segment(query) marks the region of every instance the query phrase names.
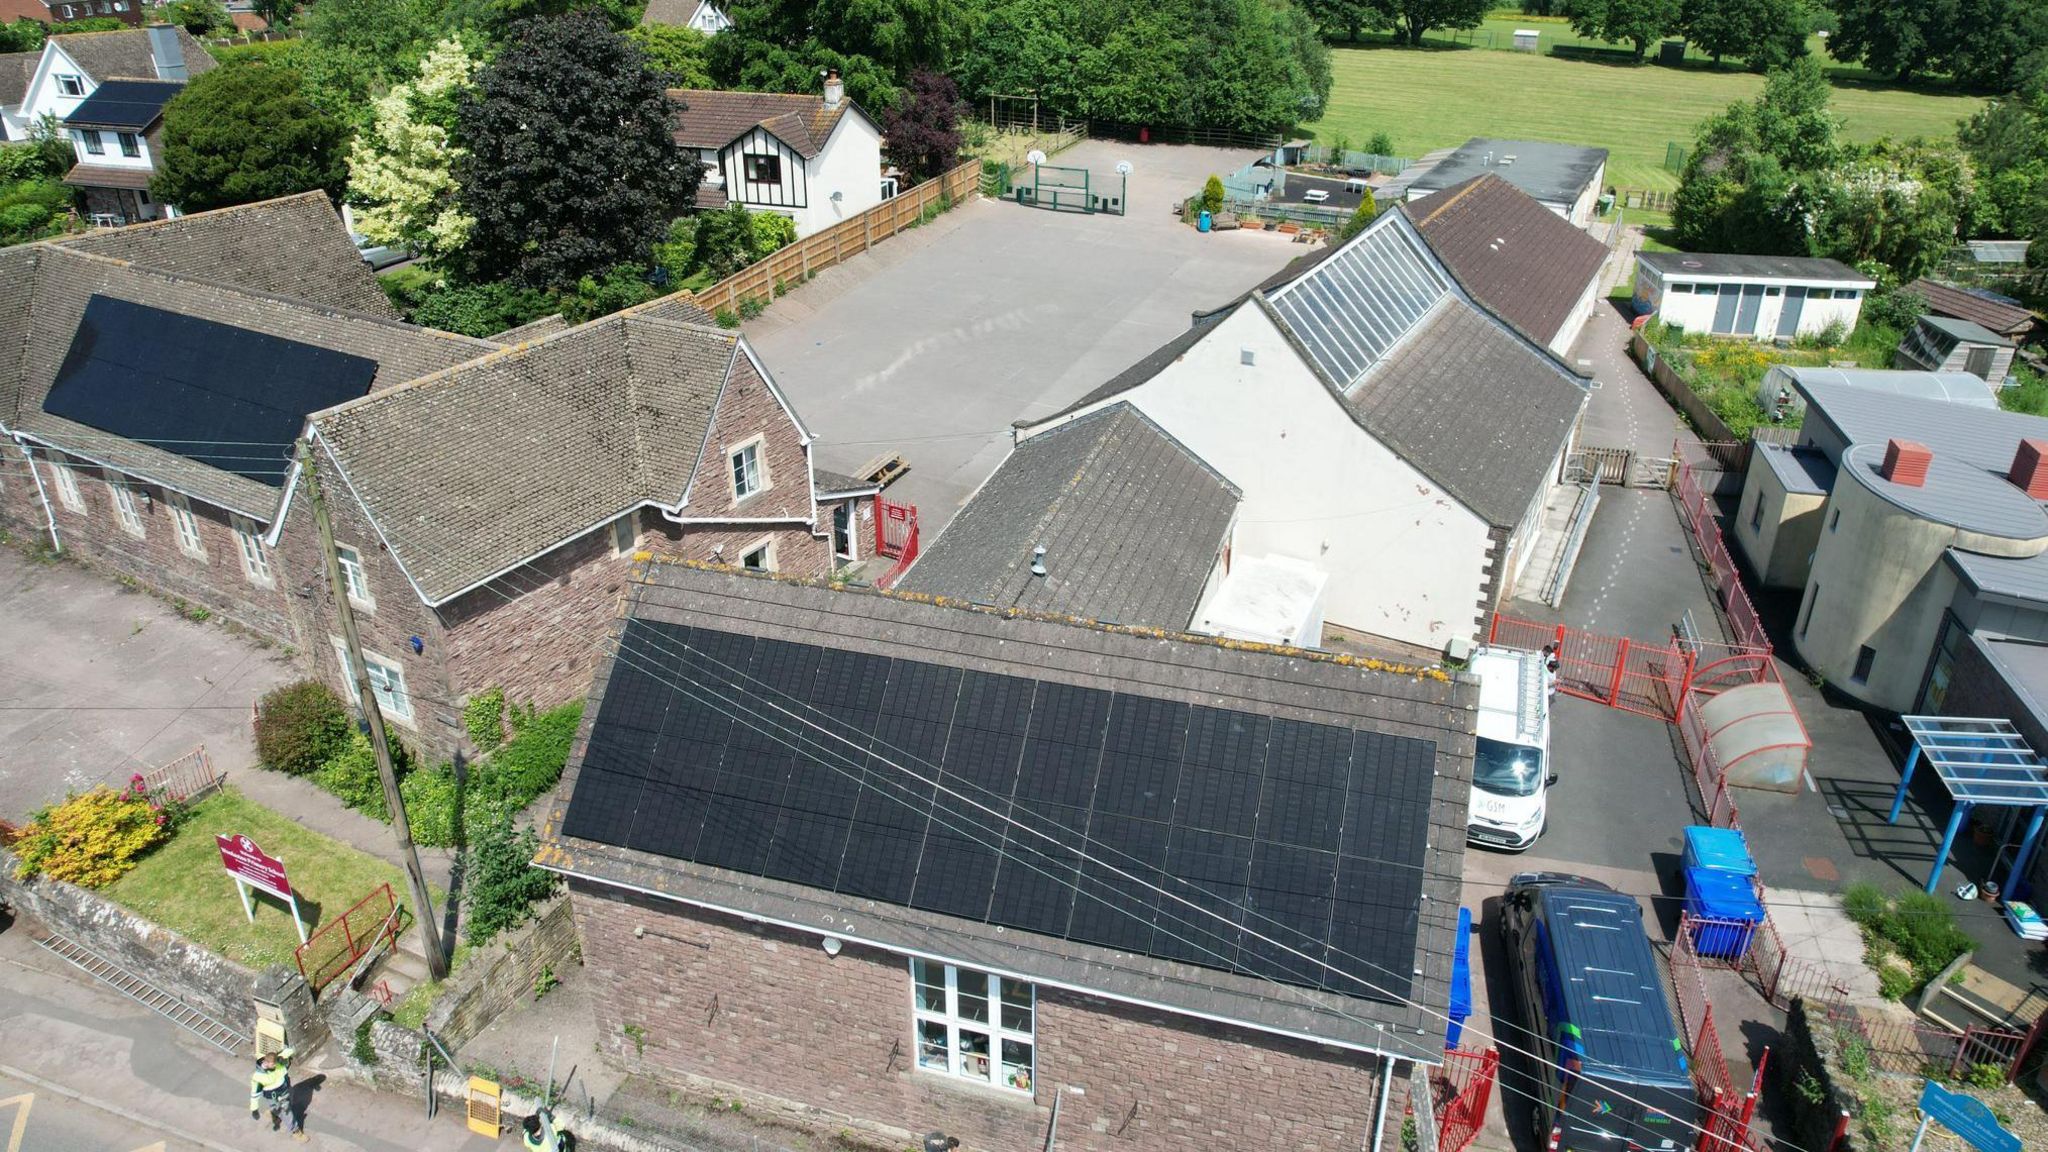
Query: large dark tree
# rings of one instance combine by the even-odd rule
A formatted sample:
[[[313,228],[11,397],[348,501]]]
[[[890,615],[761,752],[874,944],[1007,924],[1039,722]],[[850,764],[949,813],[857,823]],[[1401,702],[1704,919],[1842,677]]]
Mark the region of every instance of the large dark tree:
[[[882,118],[890,156],[918,181],[938,175],[951,166],[959,154],[963,141],[958,122],[965,109],[955,82],[944,75],[921,70],[911,75],[895,107]]]
[[[462,209],[476,220],[467,249],[478,276],[561,290],[622,263],[645,261],[676,212],[692,200],[702,169],[679,152],[671,136],[671,108],[660,80],[648,67],[640,48],[613,30],[601,14],[586,11],[517,23],[497,58],[478,73],[458,112],[457,140],[468,150],[456,168]]]
[[[712,75],[721,87],[811,93],[818,91],[820,69],[839,68],[849,95],[866,109],[877,112],[894,103],[898,87],[920,68],[948,72],[971,38],[979,6],[966,0],[731,0],[725,8],[734,25],[714,38],[708,51]]]
[[[1589,39],[1631,43],[1635,59],[1639,61],[1645,57],[1649,44],[1676,28],[1679,15],[1679,0],[1564,0],[1561,13],[1568,18],[1575,33]]]
[[[1426,32],[1440,28],[1451,29],[1468,29],[1478,27],[1493,6],[1493,0],[1371,0],[1385,23],[1395,27],[1401,39],[1410,46],[1419,46]]]
[[[1830,86],[1816,59],[1806,58],[1768,78],[1764,92],[1753,101],[1739,102],[1701,124],[1674,200],[1673,222],[1683,248],[1700,251],[1805,254],[1803,223],[1791,193],[1799,174],[1827,169],[1840,159],[1839,124],[1829,107]]]
[[[1967,85],[2004,91],[2019,84],[2031,58],[2048,49],[2048,0],[1923,0],[1902,4],[1892,0],[1831,0],[1840,24],[1828,44],[1829,54],[1843,61],[1860,62],[1870,69],[1904,83],[1928,73],[1945,73]]]
[[[317,189],[337,198],[347,181],[344,125],[306,101],[297,72],[260,64],[215,69],[195,77],[165,106],[162,154],[150,186],[152,196],[188,212],[247,203]]]
[[[1806,13],[1795,0],[1682,0],[1677,27],[1694,46],[1708,53],[1717,63],[1725,57],[1743,58],[1758,68],[1782,65],[1801,52],[1806,28]]]

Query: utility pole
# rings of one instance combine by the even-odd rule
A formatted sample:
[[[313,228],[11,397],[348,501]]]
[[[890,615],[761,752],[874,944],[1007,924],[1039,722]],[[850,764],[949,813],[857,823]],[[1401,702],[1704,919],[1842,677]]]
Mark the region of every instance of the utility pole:
[[[448,977],[448,967],[426,881],[412,840],[383,721],[362,653],[357,627],[342,575],[330,522],[307,439],[299,442],[299,461],[317,529],[329,583],[342,631],[350,674],[355,683],[360,706],[366,718],[394,834],[406,873],[422,946],[431,978],[437,982]]]

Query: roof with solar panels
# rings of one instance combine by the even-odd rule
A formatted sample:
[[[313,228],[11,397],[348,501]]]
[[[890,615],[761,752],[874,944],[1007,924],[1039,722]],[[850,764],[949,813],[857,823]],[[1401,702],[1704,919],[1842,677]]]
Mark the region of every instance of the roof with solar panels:
[[[1464,847],[1477,683],[1357,658],[819,584],[689,564],[648,564],[632,588],[561,786],[543,821],[542,867],[697,907],[1258,1030],[1435,1063],[1442,1050]]]

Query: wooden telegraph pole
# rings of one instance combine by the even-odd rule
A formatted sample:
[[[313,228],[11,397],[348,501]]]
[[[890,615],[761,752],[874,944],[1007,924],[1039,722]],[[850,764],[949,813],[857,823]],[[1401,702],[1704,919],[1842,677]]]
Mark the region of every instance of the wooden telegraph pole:
[[[421,943],[431,978],[437,982],[448,977],[448,967],[426,881],[412,840],[382,717],[362,654],[357,626],[344,584],[330,522],[308,441],[300,440],[298,456],[314,517],[328,578],[342,630],[350,674],[355,683],[359,704],[365,716],[394,833],[405,868]]]

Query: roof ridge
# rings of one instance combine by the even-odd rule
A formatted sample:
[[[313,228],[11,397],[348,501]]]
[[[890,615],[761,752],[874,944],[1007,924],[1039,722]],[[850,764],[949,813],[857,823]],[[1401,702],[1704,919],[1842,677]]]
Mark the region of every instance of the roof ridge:
[[[1492,173],[1482,173],[1463,182],[1463,186],[1450,196],[1440,193],[1425,199],[1433,201],[1442,200],[1442,204],[1431,209],[1419,218],[1411,217],[1419,228],[1428,224],[1445,212],[1453,208],[1467,196],[1471,194],[1489,179],[1500,179]]]
[[[162,229],[189,221],[211,219],[256,208],[290,203],[316,197],[326,201],[326,194],[318,188],[302,192],[251,202],[180,214],[174,217],[164,217],[123,226],[113,231],[131,235]],[[94,233],[87,233],[76,236],[53,237],[46,243],[68,248],[75,242]],[[184,83],[177,81],[140,81],[117,78],[119,82]],[[76,35],[97,35],[100,33],[82,33]]]
[[[587,334],[600,325],[621,321],[617,314],[597,318],[580,325],[510,345],[494,345],[477,356],[435,371],[309,414],[309,422],[351,411],[375,401],[387,399],[445,382],[456,373],[478,368],[486,363],[523,356],[542,346],[573,335]],[[420,329],[434,334],[436,329]]]
[[[1203,456],[1156,422],[1149,415],[1127,400],[1119,400],[1099,411],[1108,412],[1120,407],[1125,408],[1169,444],[1184,454],[1238,499],[1242,500],[1242,489],[1216,468]]]

